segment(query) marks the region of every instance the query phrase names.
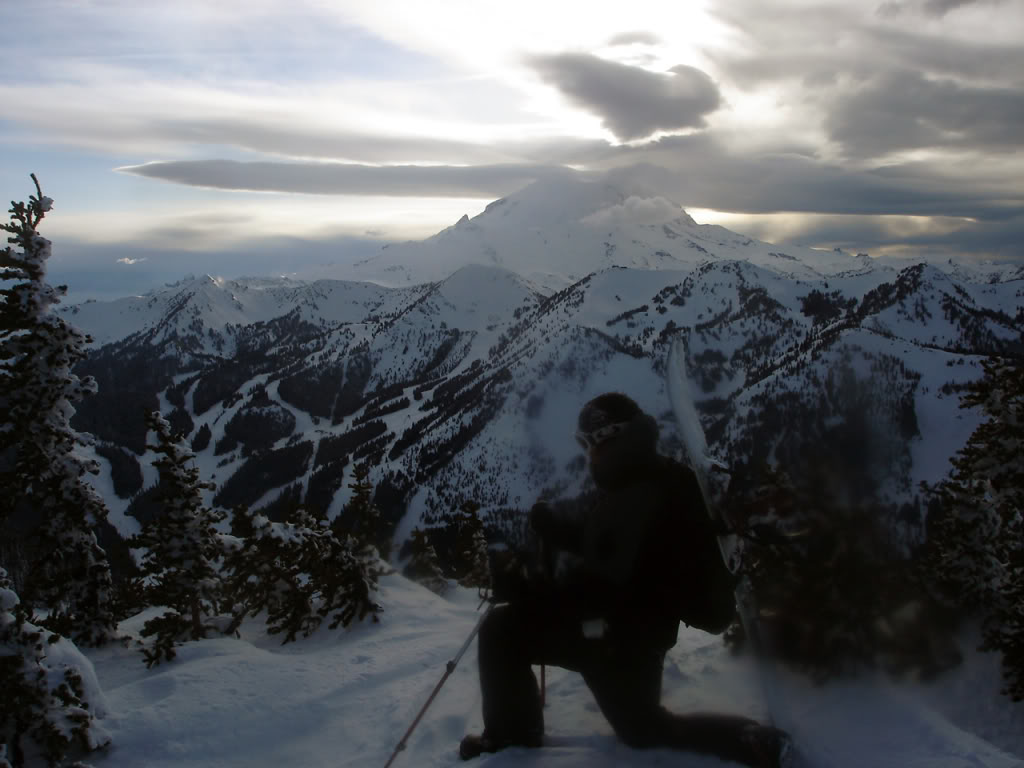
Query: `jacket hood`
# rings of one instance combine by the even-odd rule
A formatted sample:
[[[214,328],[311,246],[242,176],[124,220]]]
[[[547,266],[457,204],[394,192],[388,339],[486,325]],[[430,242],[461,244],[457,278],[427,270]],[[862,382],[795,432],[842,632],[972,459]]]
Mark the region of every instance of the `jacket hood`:
[[[655,418],[642,412],[627,422],[624,430],[613,438],[602,444],[590,457],[590,472],[597,486],[602,489],[609,490],[626,485],[651,466],[656,456],[658,429]]]

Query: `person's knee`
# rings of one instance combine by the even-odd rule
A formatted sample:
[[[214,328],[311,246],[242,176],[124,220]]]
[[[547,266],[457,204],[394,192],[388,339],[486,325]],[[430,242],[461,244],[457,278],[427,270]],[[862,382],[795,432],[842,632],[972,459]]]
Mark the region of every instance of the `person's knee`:
[[[479,639],[480,647],[494,648],[517,645],[515,640],[523,630],[523,622],[511,605],[502,605],[494,608],[481,624],[479,632]]]
[[[507,631],[506,627],[508,623],[507,610],[509,606],[497,606],[486,616],[480,626],[479,635],[481,642],[495,636],[500,636]]]

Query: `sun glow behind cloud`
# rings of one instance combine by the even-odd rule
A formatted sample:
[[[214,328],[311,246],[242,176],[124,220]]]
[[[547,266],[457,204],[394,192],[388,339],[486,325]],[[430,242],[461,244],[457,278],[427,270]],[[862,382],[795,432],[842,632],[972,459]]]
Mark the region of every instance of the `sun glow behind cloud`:
[[[16,197],[29,171],[38,171],[59,205],[48,232],[93,244],[155,241],[196,250],[294,234],[330,238],[339,233],[404,238],[431,234],[508,192],[511,164],[524,178],[567,167],[583,170],[651,167],[662,175],[649,191],[686,206],[696,217],[765,239],[881,249],[906,245],[948,247],[942,236],[1017,258],[1024,219],[1019,181],[1024,165],[1019,126],[1022,104],[1024,6],[1011,2],[896,0],[867,5],[830,0],[703,0],[673,4],[644,0],[618,6],[573,0],[481,5],[467,0],[431,4],[410,0],[221,0],[181,0],[162,4],[41,0],[6,12],[2,103],[15,106],[0,124],[0,174]]]
[[[438,221],[453,224],[463,215],[475,216],[490,200],[470,198],[433,198],[339,195],[325,196],[264,193],[228,193],[207,198],[199,205],[183,205],[152,211],[137,209],[121,212],[116,229],[92,212],[63,212],[47,221],[47,236],[53,239],[69,238],[97,245],[107,242],[115,244],[144,243],[149,247],[194,251],[217,250],[241,241],[278,237],[293,237],[307,239],[327,239],[344,235],[384,240],[418,239],[434,234],[439,230]]]
[[[687,211],[699,224],[718,225],[737,232],[743,232],[763,241],[780,244],[789,243],[824,248],[838,247],[853,253],[866,252],[873,257],[921,254],[920,241],[932,241],[934,253],[941,253],[941,240],[975,226],[977,222],[961,217],[935,216],[881,215],[870,216],[796,213],[753,214],[733,213],[690,207]],[[978,254],[980,259],[988,254]]]

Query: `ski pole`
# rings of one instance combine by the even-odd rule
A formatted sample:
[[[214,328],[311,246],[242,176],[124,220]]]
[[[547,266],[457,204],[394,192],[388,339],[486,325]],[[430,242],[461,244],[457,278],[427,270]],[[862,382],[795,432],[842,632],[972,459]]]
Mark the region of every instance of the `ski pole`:
[[[494,608],[496,604],[492,602],[481,616],[459,651],[454,658],[446,663],[445,673],[438,682],[414,720],[399,742],[384,768],[389,768],[398,754],[406,748],[407,741],[441,688],[452,673],[475,637],[478,633],[484,621]]]
[[[539,559],[546,579],[553,580],[554,576],[554,564],[552,560],[552,554],[549,548],[545,546],[545,540],[541,537],[537,537]],[[540,686],[541,708],[546,707],[546,665],[542,663],[540,666]]]

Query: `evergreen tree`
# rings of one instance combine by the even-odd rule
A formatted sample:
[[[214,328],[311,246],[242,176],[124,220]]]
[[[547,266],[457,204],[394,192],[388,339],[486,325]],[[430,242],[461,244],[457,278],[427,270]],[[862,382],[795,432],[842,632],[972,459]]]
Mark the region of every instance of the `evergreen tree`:
[[[169,608],[164,614],[146,622],[141,634],[146,637],[155,635],[154,647],[143,650],[148,666],[174,658],[173,643],[183,639],[201,640],[212,628],[207,619],[218,611],[222,588],[218,565],[223,553],[222,539],[215,526],[225,515],[205,506],[200,491],[213,488],[213,484],[201,482],[194,455],[181,437],[172,436],[170,423],[156,411],[147,416],[147,425],[156,435],[158,443],[150,447],[160,455],[153,462],[159,473],[158,496],[162,511],[146,524],[132,544],[137,548],[147,548],[142,560],[148,604]]]
[[[759,610],[758,625],[762,649],[818,681],[879,666],[895,676],[913,674],[928,678],[960,660],[943,613],[928,597],[918,577],[918,561],[897,548],[881,504],[853,503],[829,491],[823,476],[803,477],[797,486],[786,473],[766,466],[750,491],[728,500],[727,515],[740,534],[739,559],[740,573],[749,580]],[[726,634],[726,641],[736,647],[745,639],[743,627],[736,623]]]
[[[14,591],[5,571],[0,567],[0,713],[0,767],[18,768],[30,761],[41,758],[51,766],[58,765],[71,750],[91,751],[110,743],[109,735],[97,724],[86,696],[80,667],[70,662],[79,655],[69,641],[32,623],[27,610]],[[56,648],[61,648],[62,664],[50,659]]]
[[[86,473],[98,474],[100,465],[75,453],[80,438],[70,425],[74,403],[97,390],[93,378],[80,379],[70,371],[85,355],[90,338],[49,310],[66,291],[66,286],[50,287],[45,278],[52,243],[37,233],[38,226],[53,204],[51,199],[43,196],[34,174],[37,194],[28,203],[12,202],[10,223],[3,224],[10,244],[0,254],[0,413],[5,414],[0,427],[0,487],[19,491],[5,494],[0,499],[0,526],[14,517],[25,520],[35,540],[24,593],[26,603],[47,608],[46,626],[87,645],[100,645],[115,637],[115,624],[110,608],[111,576],[108,560],[94,533],[95,526],[107,517],[104,501],[84,479]]]
[[[370,616],[375,622],[381,607],[373,599],[379,573],[376,554],[369,556],[352,535],[336,533],[327,522],[317,520],[301,509],[296,511],[289,522],[273,522],[263,515],[236,509],[233,529],[236,536],[225,563],[228,593],[234,602],[234,619],[229,630],[235,631],[244,618],[266,611],[269,635],[284,633],[282,644],[295,640],[298,634],[309,636],[331,613],[330,630]]]
[[[461,575],[459,582],[462,586],[482,589],[490,586],[490,577],[486,538],[484,534],[484,526],[479,514],[480,504],[471,500],[465,500],[460,507],[456,522],[458,529],[456,541],[457,558]]]
[[[354,465],[353,478],[349,485],[352,495],[339,518],[347,528],[347,532],[358,542],[366,548],[373,548],[376,555],[385,560],[390,556],[391,540],[390,532],[382,519],[381,512],[373,500],[375,489],[369,479],[370,465],[366,462]],[[375,556],[366,551],[369,558]]]
[[[952,473],[935,489],[939,503],[931,507],[927,523],[929,565],[940,590],[962,608],[981,615],[983,636],[982,649],[1002,652],[1006,694],[1016,701],[1024,700],[1024,508],[1024,364],[995,359],[984,362],[984,377],[967,390],[960,407],[980,407],[987,418],[975,431],[953,461]]]
[[[411,557],[403,571],[404,576],[421,584],[437,594],[443,594],[447,591],[449,584],[442,570],[436,551],[431,542],[427,531],[417,527],[412,530],[411,541]]]

